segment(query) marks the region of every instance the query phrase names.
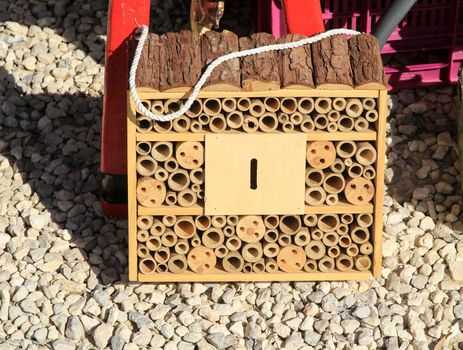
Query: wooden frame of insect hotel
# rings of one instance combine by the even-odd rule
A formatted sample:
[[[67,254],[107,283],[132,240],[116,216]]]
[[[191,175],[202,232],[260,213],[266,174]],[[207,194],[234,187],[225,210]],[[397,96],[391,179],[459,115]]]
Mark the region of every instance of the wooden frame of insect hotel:
[[[381,262],[382,210],[385,153],[386,85],[378,44],[373,36],[363,34],[351,37],[337,35],[294,49],[263,53],[225,62],[214,71],[188,112],[169,122],[155,122],[138,112],[129,94],[128,129],[129,276],[131,281],[287,281],[310,280],[360,280],[380,276]],[[189,31],[160,35],[150,34],[145,44],[136,77],[138,95],[146,108],[160,115],[179,110],[207,65],[217,57],[233,52],[280,42],[297,41],[301,36],[289,35],[277,40],[265,33],[239,38],[232,33],[207,32],[198,39]]]

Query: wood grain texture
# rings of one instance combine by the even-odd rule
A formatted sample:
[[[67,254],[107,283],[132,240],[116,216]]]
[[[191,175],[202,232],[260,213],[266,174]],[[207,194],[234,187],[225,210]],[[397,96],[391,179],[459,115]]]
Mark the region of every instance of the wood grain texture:
[[[283,50],[279,52],[280,64],[281,88],[301,88],[303,89],[314,88],[312,57],[311,47],[309,45],[305,45],[291,50]],[[294,34],[289,34],[282,37],[277,41],[280,43],[285,43],[297,41],[303,39],[305,36]]]

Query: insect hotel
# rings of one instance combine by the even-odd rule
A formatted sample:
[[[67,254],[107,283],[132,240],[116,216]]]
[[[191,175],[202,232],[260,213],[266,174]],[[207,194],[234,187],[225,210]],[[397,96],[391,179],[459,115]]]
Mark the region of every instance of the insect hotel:
[[[171,122],[156,122],[138,111],[133,99],[129,96],[128,131],[129,275],[131,281],[161,282],[178,281],[285,281],[312,280],[360,280],[380,276],[381,254],[383,176],[385,151],[386,85],[378,44],[373,36],[362,34],[350,37],[336,35],[299,48],[257,54],[225,62],[215,69],[189,110]],[[159,35],[149,34],[144,46],[136,77],[137,93],[144,107],[159,115],[179,110],[208,64],[221,55],[267,45],[301,40],[301,36],[289,35],[277,40],[266,32],[239,38],[231,32],[207,32],[198,39],[189,31]]]

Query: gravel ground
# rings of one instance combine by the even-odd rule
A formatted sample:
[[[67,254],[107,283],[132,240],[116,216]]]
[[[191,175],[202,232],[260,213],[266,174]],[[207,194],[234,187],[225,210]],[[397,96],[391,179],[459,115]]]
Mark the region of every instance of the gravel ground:
[[[130,350],[139,348],[190,349],[429,349],[439,342],[443,349],[457,349],[463,325],[463,223],[460,219],[462,205],[457,183],[459,171],[455,142],[456,112],[453,88],[405,90],[391,96],[388,144],[387,190],[384,207],[384,266],[381,280],[356,283],[157,284],[127,284],[126,222],[105,220],[98,203],[98,170],[100,125],[103,83],[103,61],[106,15],[105,1],[62,0],[0,1],[0,349],[82,349],[105,348]]]

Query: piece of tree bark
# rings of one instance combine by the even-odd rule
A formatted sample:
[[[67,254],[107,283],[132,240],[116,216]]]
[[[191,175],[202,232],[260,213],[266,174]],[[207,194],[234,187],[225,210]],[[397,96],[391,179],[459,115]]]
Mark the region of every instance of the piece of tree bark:
[[[279,63],[278,54],[274,51],[248,56],[241,59],[242,85],[243,90],[248,91],[257,91],[274,90],[280,88],[280,82]],[[274,44],[276,43],[276,39],[271,34],[265,33],[253,34],[251,37],[243,37],[239,39],[240,50],[247,50],[252,48]]]
[[[159,91],[159,86],[160,73],[159,70],[159,36],[153,33],[149,33],[142,51],[136,75],[135,82],[137,88],[149,88]],[[133,58],[138,41],[132,38],[129,43],[129,68],[133,61]]]
[[[306,45],[293,49],[289,49],[280,51],[280,64],[281,84],[282,88],[305,89],[309,89],[314,88],[313,71],[311,49],[310,45]],[[278,40],[279,43],[287,43],[302,40],[300,39],[306,38],[302,35],[294,34],[288,34]]]
[[[326,89],[352,89],[353,84],[351,67],[349,57],[349,51],[347,39],[344,35],[335,35],[312,44],[312,55],[315,80],[315,84],[317,88]]]
[[[217,58],[219,57],[239,50],[239,44],[237,35],[231,32],[223,32],[207,31],[201,36],[200,41],[202,68],[206,69],[209,64]],[[240,72],[240,63],[239,59],[234,59],[223,63],[216,68],[206,82],[204,90],[225,91],[238,91],[241,89]]]
[[[177,33],[169,32],[160,36],[159,41],[160,48],[159,57],[159,73],[160,77],[159,90],[164,92],[165,90],[181,92],[188,91],[195,85],[199,78],[201,73],[201,59],[200,48],[198,40],[191,31],[184,30]]]
[[[378,40],[373,35],[365,34],[360,34],[349,39],[350,60],[353,74],[353,82],[355,88],[368,89],[382,89],[387,88],[386,79],[383,67]]]

